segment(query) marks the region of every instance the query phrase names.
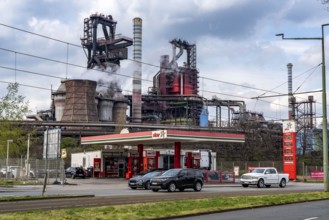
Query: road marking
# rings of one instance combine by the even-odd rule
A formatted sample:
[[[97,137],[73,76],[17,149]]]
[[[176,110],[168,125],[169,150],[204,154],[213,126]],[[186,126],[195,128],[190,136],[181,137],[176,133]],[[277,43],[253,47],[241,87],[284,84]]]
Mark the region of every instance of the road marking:
[[[311,220],[318,219],[318,217],[313,217],[304,219],[305,220]]]

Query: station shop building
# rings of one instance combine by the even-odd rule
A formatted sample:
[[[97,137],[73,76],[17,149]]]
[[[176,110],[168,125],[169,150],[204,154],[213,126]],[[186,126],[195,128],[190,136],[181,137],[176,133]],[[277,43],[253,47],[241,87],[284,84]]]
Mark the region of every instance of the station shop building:
[[[200,144],[205,143],[209,144],[221,142],[234,143],[244,143],[245,139],[245,134],[194,131],[172,130],[157,130],[153,131],[148,131],[129,133],[82,137],[81,142],[82,145],[94,144],[101,145],[113,145],[118,146],[114,149],[106,149],[98,151],[86,152],[72,154],[71,166],[82,166],[84,167],[93,166],[93,177],[122,177],[129,178],[134,175],[143,172],[154,169],[189,168],[194,168],[216,170],[216,153],[205,149],[191,150],[188,146],[194,143]],[[136,146],[134,147],[123,147],[125,146]]]

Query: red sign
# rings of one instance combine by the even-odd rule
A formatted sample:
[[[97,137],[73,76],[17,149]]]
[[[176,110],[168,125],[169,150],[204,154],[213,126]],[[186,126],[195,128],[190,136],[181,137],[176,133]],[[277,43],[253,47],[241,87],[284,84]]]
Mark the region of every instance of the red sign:
[[[323,179],[324,178],[324,174],[323,171],[317,170],[312,170],[311,173],[311,178],[318,179]]]
[[[101,158],[94,158],[94,171],[96,172],[100,172],[101,170]]]
[[[296,132],[284,132],[283,135],[282,143],[283,147],[283,172],[289,174],[289,178],[292,180],[296,179],[297,173],[296,154]]]
[[[165,130],[160,130],[156,131],[152,131],[152,136],[153,140],[154,138],[158,139],[156,138],[161,138],[162,139],[167,137],[167,131]]]

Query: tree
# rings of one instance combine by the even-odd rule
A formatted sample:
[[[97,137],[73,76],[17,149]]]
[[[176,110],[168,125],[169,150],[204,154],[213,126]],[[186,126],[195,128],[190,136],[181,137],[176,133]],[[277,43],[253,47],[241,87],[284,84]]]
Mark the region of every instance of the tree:
[[[6,156],[7,140],[13,140],[13,143],[10,143],[10,157],[25,155],[26,147],[26,138],[28,132],[23,127],[18,124],[18,121],[21,120],[30,112],[28,106],[28,102],[25,102],[25,97],[18,94],[18,83],[8,84],[7,91],[8,91],[6,95],[0,98],[0,151],[0,157],[4,158]]]
[[[63,139],[62,137],[61,143],[61,147],[64,148],[73,148],[78,146],[78,140],[71,137],[64,137]]]
[[[11,83],[13,84],[9,84],[7,88],[8,92],[5,96],[0,99],[0,120],[22,120],[26,114],[28,114],[30,111],[28,107],[29,102],[28,101],[26,102],[24,101],[25,97],[21,95],[18,94],[18,90],[19,84],[17,83]]]

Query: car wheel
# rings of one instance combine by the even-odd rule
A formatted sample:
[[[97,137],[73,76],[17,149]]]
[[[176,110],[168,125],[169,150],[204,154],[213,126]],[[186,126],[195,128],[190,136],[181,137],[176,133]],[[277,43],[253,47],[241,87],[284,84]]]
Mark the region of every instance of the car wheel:
[[[149,190],[150,188],[150,182],[148,180],[145,184],[145,188],[144,186],[145,190]]]
[[[179,188],[179,191],[183,192],[184,190],[184,188]]]
[[[153,192],[158,192],[160,190],[158,189],[152,189]]]
[[[270,185],[266,185],[265,184],[266,188],[270,188],[272,186]]]
[[[248,187],[250,185],[246,184],[242,184],[243,187]]]
[[[282,188],[284,188],[286,185],[286,181],[287,180],[283,179],[280,181],[280,185],[278,185]]]
[[[257,187],[259,188],[263,188],[265,186],[264,181],[265,180],[261,179],[258,181]]]
[[[172,192],[176,191],[176,184],[173,182],[172,181],[169,185],[168,190],[168,192]]]
[[[201,191],[202,187],[202,183],[198,181],[198,182],[195,183],[194,188],[195,191]]]

